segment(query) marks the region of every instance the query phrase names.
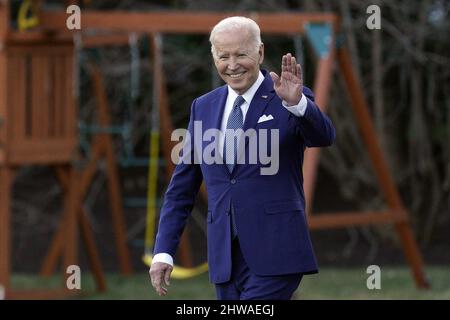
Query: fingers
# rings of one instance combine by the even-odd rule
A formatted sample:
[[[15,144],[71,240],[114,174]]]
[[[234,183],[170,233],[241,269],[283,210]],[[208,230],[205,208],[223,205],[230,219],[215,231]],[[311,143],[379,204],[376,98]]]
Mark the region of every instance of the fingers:
[[[161,270],[158,268],[154,268],[154,266],[153,264],[149,272],[151,280],[151,283],[156,292],[161,296],[162,295],[164,295],[164,290],[162,286],[161,287],[162,275],[163,275],[162,270]]]
[[[289,54],[284,55],[282,59],[282,70],[285,72],[289,72],[295,75],[296,69],[296,61],[295,57],[292,56],[291,53],[287,53]]]
[[[297,66],[296,59],[295,57],[291,57],[291,71],[295,77],[296,75],[297,77]]]
[[[172,271],[173,268],[169,264],[157,262],[153,264],[152,263],[149,273],[151,279],[151,283],[155,290],[160,296],[164,296],[166,295],[168,290],[163,285],[163,280],[167,286],[168,285],[170,284],[170,275]]]
[[[283,55],[282,60],[282,72],[286,72],[290,71],[288,69],[288,59],[287,55]],[[289,62],[290,64],[290,60],[289,58]]]
[[[298,63],[297,65],[296,58],[290,53],[285,54],[287,55],[283,55],[282,60],[282,72],[289,72],[293,74],[293,75],[297,77],[301,77],[301,67]]]
[[[302,65],[298,64],[296,66],[296,75],[300,80],[301,82],[302,80],[302,71],[301,66]]]
[[[164,279],[166,285],[169,286],[170,284],[170,277],[172,270],[171,268],[167,268],[165,272]]]
[[[296,67],[296,62],[295,57],[293,57],[289,52],[287,55],[288,67],[288,71],[292,73],[293,74],[295,74]]]

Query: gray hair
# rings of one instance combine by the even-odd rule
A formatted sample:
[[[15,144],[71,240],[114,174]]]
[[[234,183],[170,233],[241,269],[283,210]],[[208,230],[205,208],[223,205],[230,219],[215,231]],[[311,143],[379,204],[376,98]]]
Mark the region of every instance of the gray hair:
[[[262,43],[260,33],[260,29],[257,23],[253,20],[249,18],[241,16],[232,16],[234,17],[229,17],[222,20],[214,26],[210,34],[209,40],[211,44],[211,53],[215,56],[214,40],[217,34],[217,33],[233,31],[245,29],[250,33],[253,42],[256,50],[259,48]]]

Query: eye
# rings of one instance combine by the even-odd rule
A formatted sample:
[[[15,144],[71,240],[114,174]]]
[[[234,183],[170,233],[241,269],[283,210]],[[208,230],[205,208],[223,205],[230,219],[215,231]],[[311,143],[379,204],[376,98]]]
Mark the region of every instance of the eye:
[[[226,61],[228,58],[228,56],[219,56],[219,60],[222,61]]]

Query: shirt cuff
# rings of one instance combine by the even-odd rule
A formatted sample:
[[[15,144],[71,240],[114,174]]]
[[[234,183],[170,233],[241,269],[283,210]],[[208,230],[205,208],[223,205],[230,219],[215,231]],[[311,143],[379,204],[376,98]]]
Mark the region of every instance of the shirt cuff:
[[[288,106],[286,102],[283,99],[282,103],[283,107],[285,107],[288,111],[292,113],[296,116],[299,117],[304,115],[306,111],[307,105],[307,98],[302,93],[302,97],[298,104],[293,106]]]
[[[160,262],[168,264],[172,266],[173,266],[173,260],[172,256],[166,253],[159,253],[155,255],[152,260],[152,264],[158,262]]]

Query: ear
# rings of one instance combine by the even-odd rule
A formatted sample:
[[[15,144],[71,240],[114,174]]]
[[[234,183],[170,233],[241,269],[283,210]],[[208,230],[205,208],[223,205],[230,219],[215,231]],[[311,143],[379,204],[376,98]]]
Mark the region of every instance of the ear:
[[[217,67],[219,61],[214,53],[211,53],[211,57],[215,66]]]
[[[262,42],[259,48],[258,55],[259,53],[259,64],[262,64],[264,59],[264,45]]]

